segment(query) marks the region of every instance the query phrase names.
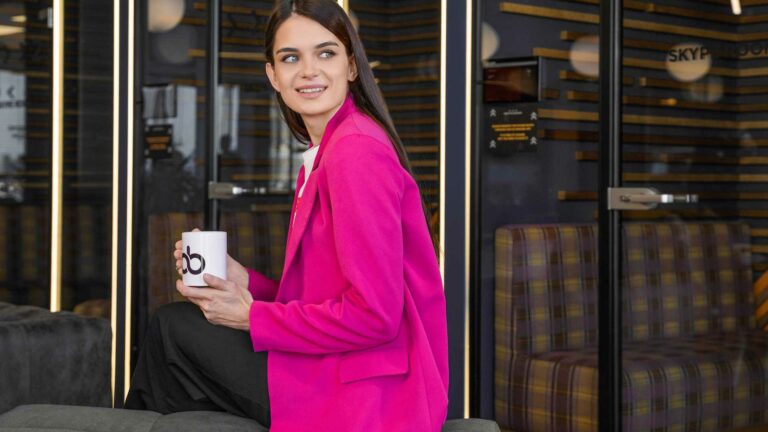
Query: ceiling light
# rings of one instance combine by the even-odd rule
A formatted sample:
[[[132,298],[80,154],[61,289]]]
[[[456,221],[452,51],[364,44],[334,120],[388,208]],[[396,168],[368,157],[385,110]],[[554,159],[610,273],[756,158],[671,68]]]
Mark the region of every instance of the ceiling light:
[[[731,4],[733,13],[735,15],[741,15],[742,11],[741,7],[740,0],[731,0]]]
[[[25,15],[18,15],[11,17],[11,19],[12,22],[20,23],[24,23],[28,20],[27,19]]]

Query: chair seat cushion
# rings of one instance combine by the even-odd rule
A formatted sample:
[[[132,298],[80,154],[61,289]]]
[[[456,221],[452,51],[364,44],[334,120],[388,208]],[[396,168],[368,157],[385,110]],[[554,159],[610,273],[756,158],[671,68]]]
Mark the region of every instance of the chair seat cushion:
[[[725,333],[676,339],[660,339],[625,343],[623,353],[623,431],[672,430],[722,430],[765,422],[768,417],[768,333],[757,330],[734,333]],[[597,431],[598,397],[597,347],[578,350],[558,351],[529,355],[513,355],[507,376],[496,375],[496,409],[499,422],[526,431]]]

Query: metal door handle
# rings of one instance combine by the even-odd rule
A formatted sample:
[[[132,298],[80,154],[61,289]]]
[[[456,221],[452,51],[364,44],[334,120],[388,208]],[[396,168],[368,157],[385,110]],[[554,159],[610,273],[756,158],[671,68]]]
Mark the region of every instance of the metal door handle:
[[[653,188],[609,188],[608,192],[609,210],[648,210],[656,208],[659,204],[682,203],[694,203],[698,202],[698,195],[694,194],[662,194]]]
[[[267,195],[267,189],[265,186],[249,188],[236,185],[236,184],[231,183],[209,182],[208,189],[209,195],[209,199],[230,199],[241,196],[250,196]]]

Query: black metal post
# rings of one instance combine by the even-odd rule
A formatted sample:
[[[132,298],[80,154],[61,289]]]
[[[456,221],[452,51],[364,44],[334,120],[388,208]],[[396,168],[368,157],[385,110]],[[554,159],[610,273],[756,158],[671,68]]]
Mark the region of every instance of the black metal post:
[[[216,182],[219,178],[220,128],[218,120],[221,107],[218,89],[220,78],[219,60],[220,56],[220,16],[221,0],[208,0],[207,4],[208,16],[207,72],[206,79],[207,96],[206,101],[206,129],[207,133],[206,146],[206,158],[205,193],[205,207],[204,224],[206,230],[218,230],[219,222],[218,218],[219,212],[219,202],[209,198],[208,187],[209,182]]]
[[[600,4],[600,83],[599,132],[600,136],[599,181],[599,258],[600,262],[598,296],[599,330],[599,386],[598,419],[600,432],[621,431],[622,381],[622,367],[621,363],[622,335],[620,267],[622,250],[620,231],[620,212],[608,209],[607,188],[621,187],[621,131],[622,109],[621,101],[622,85],[622,0],[602,0]]]

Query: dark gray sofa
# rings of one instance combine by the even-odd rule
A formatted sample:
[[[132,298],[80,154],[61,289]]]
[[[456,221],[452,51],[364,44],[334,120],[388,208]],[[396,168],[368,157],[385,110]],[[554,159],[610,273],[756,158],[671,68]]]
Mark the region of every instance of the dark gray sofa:
[[[89,318],[66,312],[52,313],[39,307],[17,306],[0,302],[0,432],[128,432],[213,431],[228,432],[245,431],[266,432],[256,421],[218,412],[188,412],[165,415],[148,411],[137,411],[107,408],[111,406],[110,371],[111,331],[109,321],[101,318]],[[450,420],[443,428],[443,432],[498,432],[498,425],[484,420]]]
[[[223,432],[268,432],[255,421],[224,413],[199,411],[187,412],[164,415],[149,411],[139,411],[116,409],[53,405],[24,405],[16,408],[0,416],[0,432],[172,432],[176,431],[193,432],[206,432],[210,431]],[[477,419],[463,419],[461,420],[449,420],[444,426],[441,432],[500,432],[495,422]]]
[[[68,312],[52,313],[45,309],[29,306],[17,306],[0,302],[0,386],[0,413],[22,404],[41,403],[99,406],[107,407],[111,405],[110,373],[111,331],[109,321],[101,318],[87,318]]]

